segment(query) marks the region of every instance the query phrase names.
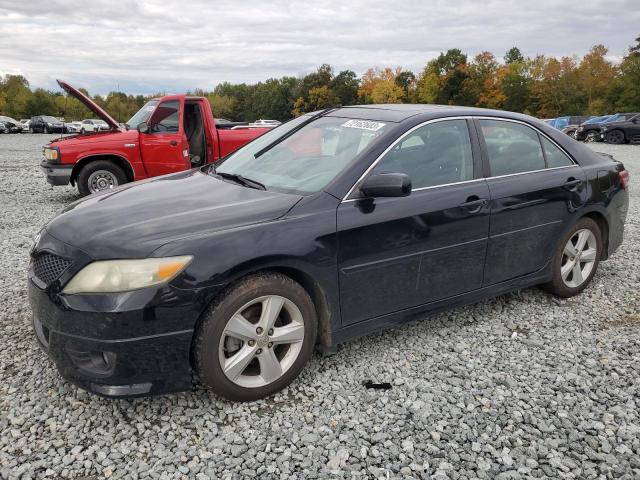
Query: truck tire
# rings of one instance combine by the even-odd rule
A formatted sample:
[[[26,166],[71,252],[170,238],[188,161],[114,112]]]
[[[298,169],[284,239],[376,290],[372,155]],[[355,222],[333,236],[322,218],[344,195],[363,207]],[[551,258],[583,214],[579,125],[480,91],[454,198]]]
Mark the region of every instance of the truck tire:
[[[123,170],[116,164],[108,160],[97,160],[89,163],[82,167],[77,177],[77,185],[80,195],[85,196],[114,188],[127,182],[126,176]]]

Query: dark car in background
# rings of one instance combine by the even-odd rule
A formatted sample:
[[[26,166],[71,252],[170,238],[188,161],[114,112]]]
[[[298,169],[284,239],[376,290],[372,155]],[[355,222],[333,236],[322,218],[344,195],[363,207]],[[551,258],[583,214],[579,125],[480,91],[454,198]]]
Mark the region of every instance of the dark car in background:
[[[601,126],[601,139],[608,143],[615,144],[629,143],[640,144],[640,112],[630,118],[623,120],[608,122]]]
[[[106,396],[138,396],[191,389],[195,377],[220,395],[233,400],[254,400],[281,390],[300,374],[317,344],[329,348],[359,336],[421,317],[427,313],[539,284],[560,297],[576,296],[589,284],[601,260],[609,258],[621,244],[629,200],[627,171],[620,162],[594,151],[530,116],[476,108],[398,104],[334,108],[301,116],[270,131],[228,155],[219,163],[118,187],[71,204],[39,232],[31,252],[28,286],[35,336],[65,378],[90,391]]]
[[[7,116],[0,116],[0,123],[5,127],[6,133],[22,133],[23,127],[19,121]]]
[[[29,128],[30,133],[66,133],[66,128],[64,122],[54,117],[50,116],[42,115],[31,117]]]
[[[563,131],[570,126],[579,125],[593,117],[591,116],[564,116],[562,117],[558,117],[554,119],[550,119],[547,123],[553,127],[559,130]]]
[[[601,133],[602,133],[601,127],[606,123],[626,120],[635,116],[635,113],[617,113],[612,115],[608,115],[603,117],[597,117],[584,123],[578,127],[575,133],[575,138],[580,141],[592,142],[597,141],[602,141]],[[600,120],[596,119],[600,118]]]

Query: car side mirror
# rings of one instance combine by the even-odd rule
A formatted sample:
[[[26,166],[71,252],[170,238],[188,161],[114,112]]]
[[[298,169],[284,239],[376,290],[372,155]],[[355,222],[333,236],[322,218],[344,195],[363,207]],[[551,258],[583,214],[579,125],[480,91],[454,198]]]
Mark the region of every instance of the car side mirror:
[[[138,132],[143,133],[145,134],[149,132],[149,127],[147,123],[148,122],[141,122],[137,127]]]
[[[369,176],[360,187],[360,191],[367,197],[402,197],[410,195],[412,188],[411,181],[408,175],[401,173],[382,173]]]

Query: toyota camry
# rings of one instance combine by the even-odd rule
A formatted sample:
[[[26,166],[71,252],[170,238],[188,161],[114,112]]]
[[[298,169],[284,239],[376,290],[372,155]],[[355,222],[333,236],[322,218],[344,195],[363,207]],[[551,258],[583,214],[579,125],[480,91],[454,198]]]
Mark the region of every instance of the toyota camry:
[[[268,132],[213,165],[130,184],[73,203],[40,230],[32,250],[28,279],[35,335],[64,378],[92,392],[108,397],[149,395],[191,389],[195,379],[229,400],[254,400],[281,390],[297,377],[317,347],[327,349],[370,332],[427,316],[429,312],[537,285],[562,298],[577,295],[591,282],[600,262],[610,257],[621,244],[628,205],[628,173],[620,162],[592,150],[542,122],[525,115],[482,109],[420,105],[374,105],[329,109],[301,116]]]

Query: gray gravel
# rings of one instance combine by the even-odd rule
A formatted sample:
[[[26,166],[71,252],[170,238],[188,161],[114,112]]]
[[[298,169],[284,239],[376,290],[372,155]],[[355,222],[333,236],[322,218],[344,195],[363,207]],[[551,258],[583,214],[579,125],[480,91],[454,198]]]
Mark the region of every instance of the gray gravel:
[[[640,147],[595,145],[597,150],[614,154],[632,173],[632,200],[625,243],[612,259],[602,264],[592,284],[581,296],[566,301],[555,299],[534,288],[438,315],[346,344],[332,357],[315,356],[298,381],[274,398],[248,404],[232,404],[203,391],[139,400],[105,400],[86,393],[63,381],[34,343],[24,283],[32,234],[61,208],[78,197],[72,188],[49,189],[37,165],[45,135],[0,136],[0,206],[0,323],[2,338],[0,353],[0,477],[5,478],[323,478],[545,478],[640,478],[640,197]],[[367,390],[360,384],[367,379],[392,382],[391,390]]]

